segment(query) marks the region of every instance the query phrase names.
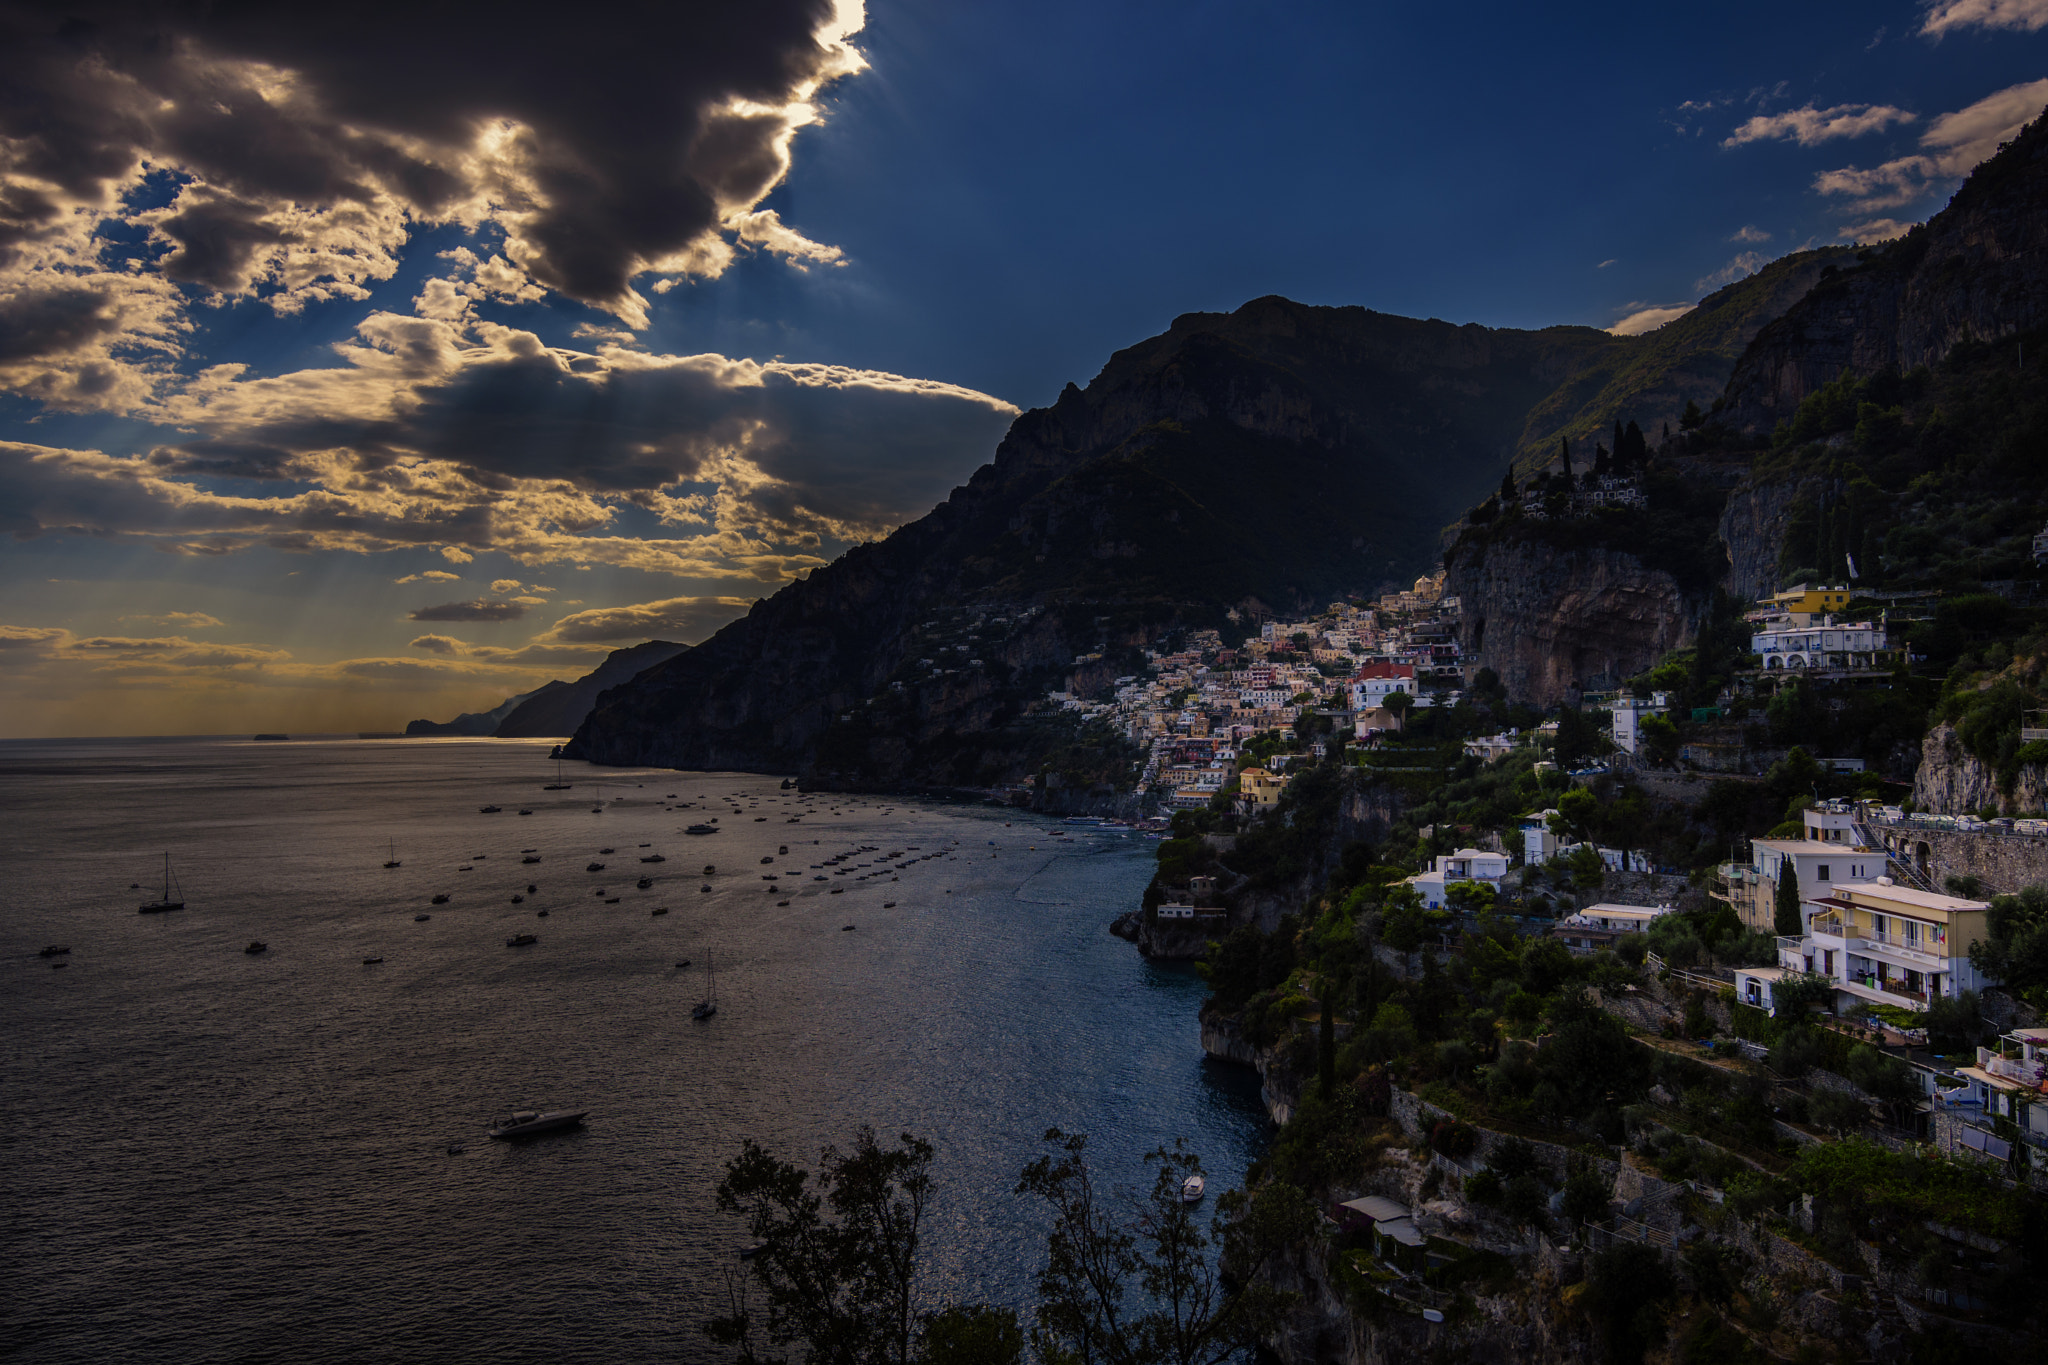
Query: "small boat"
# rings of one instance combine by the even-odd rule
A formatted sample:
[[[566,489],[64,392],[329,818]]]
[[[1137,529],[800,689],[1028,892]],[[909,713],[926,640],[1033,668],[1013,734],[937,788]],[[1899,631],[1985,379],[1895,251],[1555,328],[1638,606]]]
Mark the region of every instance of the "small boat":
[[[498,813],[503,809],[496,805],[486,805],[479,808],[481,813],[489,814],[490,813]]]
[[[395,838],[389,842],[388,859],[383,865],[386,869],[400,868],[401,862],[396,858],[395,849]]]
[[[68,961],[56,961],[51,963],[52,969],[61,969],[68,968],[69,965]]]
[[[573,784],[568,784],[562,780],[559,745],[553,755],[557,762],[558,770],[556,783],[544,785],[543,790],[552,791],[569,790],[573,788]]]
[[[449,1143],[446,1149],[446,1154],[450,1156],[463,1155],[466,1149],[462,1143]]]
[[[882,908],[895,908],[897,902],[885,902]]]
[[[422,913],[415,916],[415,922],[425,922],[431,920],[431,915]]]
[[[69,954],[72,950],[67,946],[51,946],[41,949],[39,956],[46,958]]]
[[[712,891],[712,887],[708,884],[700,887],[700,893],[709,893]]]
[[[842,894],[844,889],[845,888],[837,886],[830,888],[829,894]]]
[[[686,827],[684,832],[689,835],[710,835],[719,832],[715,826],[707,824],[693,824]]]
[[[769,1243],[763,1242],[754,1242],[740,1249],[739,1254],[740,1259],[747,1260],[753,1259],[761,1252],[767,1249]]]
[[[438,905],[448,903],[450,896],[446,893],[439,893],[432,897],[430,903]]]
[[[1198,1202],[1205,1196],[1205,1181],[1203,1175],[1195,1174],[1186,1178],[1182,1184],[1181,1197],[1182,1202],[1191,1204]]]
[[[717,1011],[715,992],[715,967],[711,960],[707,957],[707,996],[692,1008],[692,1019],[702,1021],[713,1017]]]
[[[529,855],[522,858],[522,864],[536,864],[543,860],[538,855]]]
[[[537,917],[548,917],[550,912],[544,908],[536,912]]]
[[[535,894],[537,891],[537,884],[529,883],[526,889],[527,894]]]
[[[792,903],[787,900],[777,901],[777,907],[786,907]]]
[[[487,1137],[500,1140],[519,1140],[573,1128],[581,1123],[588,1111],[515,1111],[496,1119],[487,1131]]]
[[[182,893],[171,870],[168,851],[164,855],[164,880],[163,891],[157,900],[142,903],[138,908],[139,913],[158,913],[183,909],[185,905]]]
[[[660,907],[651,911],[651,916],[660,916],[668,914],[669,912],[667,907]]]
[[[537,935],[530,933],[518,933],[507,939],[507,947],[513,947],[529,946],[538,943]]]
[[[852,924],[847,924],[842,926],[842,932],[855,932],[856,926]]]
[[[620,898],[613,897],[605,899],[604,903],[609,904],[615,904],[620,903]]]
[[[676,964],[677,969],[687,969],[691,964],[691,959],[683,959]]]
[[[600,854],[605,855],[611,855],[616,851],[610,847],[604,847],[599,850]]]
[[[708,864],[703,867],[702,875],[707,878],[715,875],[715,865]]]
[[[650,889],[654,883],[651,878],[643,876],[637,881],[636,885],[638,889]]]
[[[639,860],[643,863],[656,864],[665,862],[665,855],[655,854],[654,855],[643,857]]]
[[[528,816],[533,813],[531,809],[527,808],[522,808],[518,810],[517,814],[523,816]]]
[[[263,953],[267,948],[267,944],[261,941],[252,941],[244,950],[245,954],[253,955]]]
[[[382,964],[385,959],[381,956],[375,956],[362,958],[362,965],[375,965]]]
[[[522,904],[525,898],[523,894],[515,894],[510,897],[510,903],[515,904]]]
[[[605,864],[593,861],[587,865],[586,872],[595,872],[604,870]]]

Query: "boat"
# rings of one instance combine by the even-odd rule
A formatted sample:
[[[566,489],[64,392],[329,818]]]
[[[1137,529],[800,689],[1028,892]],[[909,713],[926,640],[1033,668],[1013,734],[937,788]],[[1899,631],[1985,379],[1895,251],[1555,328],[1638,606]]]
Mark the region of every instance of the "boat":
[[[519,933],[507,938],[507,947],[513,947],[529,946],[538,943],[537,935],[530,933]]]
[[[684,832],[689,835],[710,835],[719,832],[715,826],[706,824],[693,824],[686,827]]]
[[[707,956],[706,972],[707,976],[707,996],[692,1008],[692,1018],[701,1021],[713,1017],[717,1011],[715,991],[715,970],[712,960]]]
[[[391,839],[389,847],[388,860],[382,865],[387,869],[400,868],[401,862],[396,858],[395,849],[395,839]]]
[[[375,965],[382,964],[385,959],[381,956],[373,956],[362,959],[362,965]]]
[[[267,944],[261,941],[252,941],[244,950],[245,954],[259,954],[267,950]]]
[[[895,908],[897,902],[885,902],[883,906],[884,909]]]
[[[587,865],[586,872],[595,872],[604,870],[605,864],[593,861]]]
[[[501,812],[502,808],[496,805],[486,805],[479,808],[481,813],[497,813]]]
[[[142,903],[139,907],[139,913],[157,913],[184,909],[185,904],[181,890],[171,870],[168,851],[164,855],[164,878],[163,891],[158,899]]]
[[[660,916],[668,914],[669,912],[667,907],[660,907],[651,911],[651,916]]]
[[[431,920],[431,915],[422,913],[415,916],[415,922],[425,922]]]
[[[529,808],[520,808],[517,813],[522,816],[529,816],[534,812]]]
[[[643,863],[661,863],[665,862],[665,855],[655,854],[654,855],[643,857],[639,860]]]
[[[525,900],[524,895],[516,893],[510,897],[510,903],[515,904],[521,904]]]
[[[1205,1196],[1205,1181],[1202,1175],[1196,1174],[1188,1177],[1182,1182],[1181,1195],[1182,1202],[1190,1204],[1198,1202]]]
[[[654,885],[653,880],[649,877],[643,876],[637,881],[636,885],[638,889],[649,889]]]
[[[514,1111],[494,1120],[487,1132],[489,1138],[501,1140],[515,1140],[539,1136],[575,1127],[581,1124],[588,1111]]]
[[[439,893],[432,897],[430,903],[436,905],[448,903],[450,896],[446,893]]]
[[[522,858],[522,864],[535,864],[543,860],[538,855],[529,855]]]
[[[851,932],[855,931],[856,927],[854,924],[847,924],[842,926],[842,932]]]

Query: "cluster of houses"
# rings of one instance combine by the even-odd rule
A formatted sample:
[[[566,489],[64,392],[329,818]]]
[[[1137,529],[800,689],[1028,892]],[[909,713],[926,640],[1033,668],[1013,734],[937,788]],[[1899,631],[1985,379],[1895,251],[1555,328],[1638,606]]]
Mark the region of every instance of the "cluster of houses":
[[[1236,770],[1242,747],[1261,734],[1290,732],[1305,708],[1329,716],[1366,741],[1399,728],[1407,708],[1456,701],[1461,668],[1455,623],[1457,600],[1444,598],[1441,572],[1369,604],[1333,603],[1310,620],[1262,622],[1257,635],[1229,648],[1216,630],[1194,632],[1174,652],[1147,651],[1146,674],[1115,679],[1111,697],[1091,701],[1064,690],[1048,697],[1056,706],[1110,723],[1149,750],[1140,788],[1162,792],[1171,808],[1201,808],[1235,780],[1241,804],[1249,811],[1270,807],[1285,784],[1286,754],[1271,760],[1275,767]]]

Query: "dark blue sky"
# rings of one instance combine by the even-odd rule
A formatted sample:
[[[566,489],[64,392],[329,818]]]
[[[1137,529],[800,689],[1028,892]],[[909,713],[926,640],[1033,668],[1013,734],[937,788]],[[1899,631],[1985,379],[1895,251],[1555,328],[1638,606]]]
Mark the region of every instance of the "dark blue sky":
[[[90,30],[0,6],[0,205],[0,651],[0,711],[15,734],[389,727],[413,716],[479,708],[650,636],[697,641],[793,576],[921,514],[990,457],[1009,421],[1188,311],[1229,310],[1264,294],[1499,326],[1654,327],[1768,259],[1813,245],[1891,237],[1937,210],[1968,170],[2048,102],[2048,0],[1579,6],[875,1],[864,10],[827,0],[503,5],[481,29],[457,10],[361,0],[340,29],[309,9],[224,6],[170,20],[142,0],[103,0]]]

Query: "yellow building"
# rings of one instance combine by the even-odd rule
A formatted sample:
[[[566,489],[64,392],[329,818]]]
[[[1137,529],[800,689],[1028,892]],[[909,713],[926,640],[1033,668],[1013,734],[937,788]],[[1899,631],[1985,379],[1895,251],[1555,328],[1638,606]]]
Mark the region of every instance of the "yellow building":
[[[1277,804],[1281,794],[1290,779],[1255,766],[1242,770],[1239,775],[1239,796],[1249,811],[1260,811],[1270,809]]]
[[[1993,985],[1970,964],[1969,947],[1988,936],[1988,903],[1882,882],[1835,884],[1827,894],[1806,902],[1807,932],[1797,943],[1780,938],[1783,965],[1833,978],[1839,990],[1871,1002],[1925,1010],[1930,999]]]
[[[1780,613],[1807,615],[1830,614],[1845,610],[1853,594],[1847,585],[1820,585],[1798,584],[1758,604]]]

